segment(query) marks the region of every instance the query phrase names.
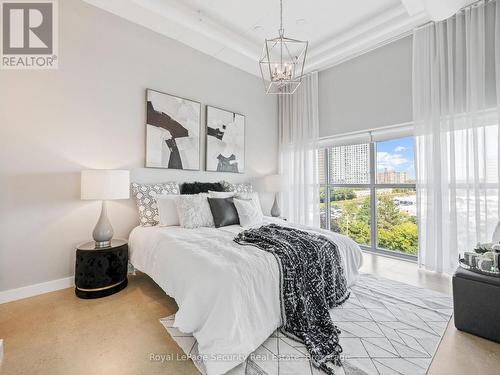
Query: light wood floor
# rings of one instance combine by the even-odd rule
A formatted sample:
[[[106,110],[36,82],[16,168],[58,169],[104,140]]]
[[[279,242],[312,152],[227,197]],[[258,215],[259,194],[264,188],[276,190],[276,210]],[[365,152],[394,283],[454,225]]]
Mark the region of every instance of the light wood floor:
[[[71,288],[6,304],[0,305],[0,338],[4,338],[5,354],[0,370],[0,374],[58,375],[99,374],[148,374],[198,374],[191,361],[154,362],[150,360],[150,354],[183,354],[157,320],[177,311],[175,301],[167,296],[145,275],[130,276],[129,286],[118,294],[97,300],[83,300],[76,298]],[[473,373],[483,375],[498,374],[500,365],[500,345],[456,330],[451,321],[429,371],[431,375],[452,374],[456,375]],[[373,255],[365,254],[362,271],[450,294],[450,279],[439,275],[418,271],[415,264],[398,260]]]

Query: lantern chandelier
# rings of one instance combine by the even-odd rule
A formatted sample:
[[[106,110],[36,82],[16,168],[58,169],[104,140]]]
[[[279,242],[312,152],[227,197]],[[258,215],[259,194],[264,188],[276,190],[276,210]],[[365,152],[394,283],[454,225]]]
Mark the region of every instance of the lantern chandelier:
[[[280,23],[279,36],[272,39],[266,39],[261,59],[259,60],[261,73],[265,88],[267,94],[293,94],[299,86],[302,79],[307,50],[308,42],[284,37],[282,0],[280,0]]]

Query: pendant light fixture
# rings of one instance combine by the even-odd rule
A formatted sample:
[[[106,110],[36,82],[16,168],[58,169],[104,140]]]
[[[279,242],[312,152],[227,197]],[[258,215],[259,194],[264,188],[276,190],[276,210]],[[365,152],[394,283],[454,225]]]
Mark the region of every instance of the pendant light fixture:
[[[279,36],[271,39],[266,39],[261,59],[259,60],[261,73],[265,88],[267,94],[293,94],[300,84],[302,79],[308,44],[308,42],[284,37],[282,0],[280,0],[280,23]]]

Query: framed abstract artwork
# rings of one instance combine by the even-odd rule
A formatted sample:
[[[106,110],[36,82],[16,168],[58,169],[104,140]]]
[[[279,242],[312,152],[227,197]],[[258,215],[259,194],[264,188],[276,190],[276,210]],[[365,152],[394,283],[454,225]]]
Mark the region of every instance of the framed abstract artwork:
[[[245,116],[230,111],[210,106],[206,106],[206,170],[220,172],[244,173],[245,167]]]
[[[148,89],[146,93],[147,99],[146,140],[146,167],[187,170],[200,170],[200,137],[201,115],[201,104],[197,102],[183,98]]]

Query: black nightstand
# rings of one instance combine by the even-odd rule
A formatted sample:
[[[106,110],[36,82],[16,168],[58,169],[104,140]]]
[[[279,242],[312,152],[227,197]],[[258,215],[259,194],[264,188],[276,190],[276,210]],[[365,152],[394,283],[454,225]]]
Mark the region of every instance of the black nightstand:
[[[113,294],[125,288],[128,282],[127,278],[128,264],[128,242],[125,240],[113,239],[110,246],[106,248],[95,248],[95,242],[88,242],[77,247],[76,252],[75,281],[75,292],[78,297],[86,299],[99,298]]]

